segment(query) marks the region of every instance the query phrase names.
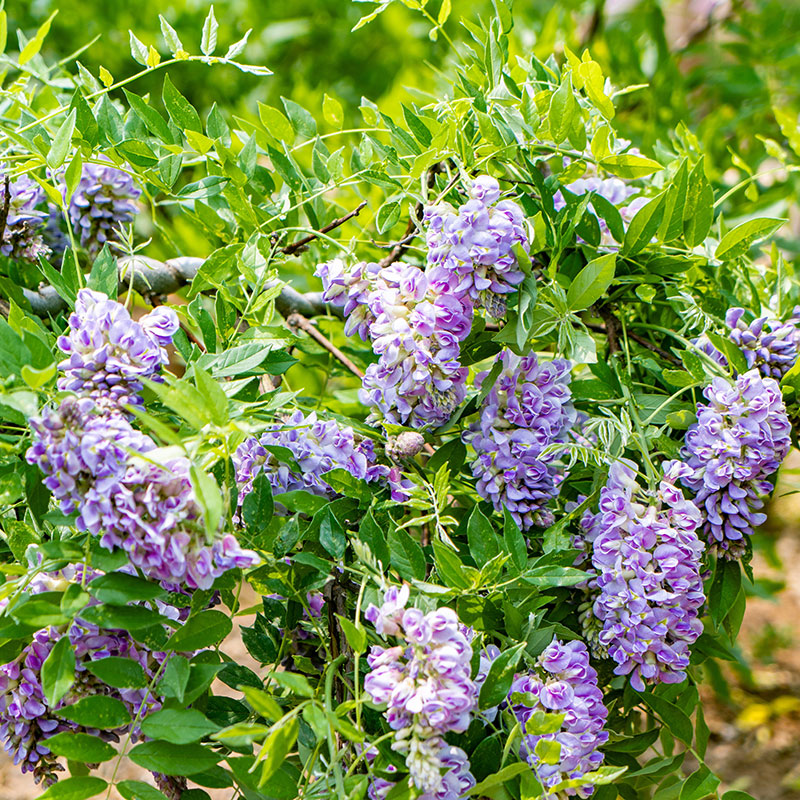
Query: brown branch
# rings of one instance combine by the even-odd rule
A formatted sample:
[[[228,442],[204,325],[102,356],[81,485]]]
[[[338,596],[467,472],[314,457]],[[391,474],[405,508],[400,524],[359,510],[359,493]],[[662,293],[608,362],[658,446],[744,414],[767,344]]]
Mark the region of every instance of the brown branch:
[[[349,370],[355,375],[360,378],[364,378],[364,372],[338,348],[329,340],[305,317],[301,314],[297,313],[293,313],[287,317],[287,324],[292,328],[299,328],[305,332],[338,360]]]
[[[319,234],[325,234],[339,227],[349,220],[357,216],[363,208],[367,205],[367,201],[362,201],[359,206],[347,214],[334,220],[327,225],[322,227],[320,230],[300,239],[281,248],[281,252],[288,255],[293,254],[300,250],[313,241],[318,238]]]
[[[626,336],[652,352],[657,354],[675,366],[682,366],[680,360],[667,351],[651,342],[644,337],[628,330]],[[588,329],[608,336],[608,330],[605,326],[591,323],[585,323]]]
[[[2,210],[0,210],[0,240],[1,242],[5,234],[10,207],[10,201],[11,197],[10,192],[10,180],[7,175],[4,179],[4,197]]]
[[[604,321],[605,325],[603,329],[607,339],[609,356],[621,351],[619,343],[619,337],[621,329],[620,323],[608,305],[605,304],[596,306],[599,314]]]

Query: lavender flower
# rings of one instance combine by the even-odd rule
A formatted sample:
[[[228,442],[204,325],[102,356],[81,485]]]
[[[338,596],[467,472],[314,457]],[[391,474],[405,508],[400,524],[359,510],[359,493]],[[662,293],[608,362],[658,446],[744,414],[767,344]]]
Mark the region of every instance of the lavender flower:
[[[778,384],[773,378],[761,376],[758,369],[752,369],[732,382],[717,377],[704,392],[708,405],[698,404],[696,423],[687,432],[682,453],[689,471],[682,479],[685,486],[695,493],[695,502],[705,513],[704,531],[708,539],[710,549],[727,558],[738,558],[743,555],[754,528],[763,523],[766,517],[761,510],[773,487],[768,478],[777,471],[791,446],[789,421]]]
[[[396,461],[412,458],[420,453],[424,447],[425,441],[423,436],[416,432],[406,431],[399,434],[395,437],[391,437],[386,446],[386,453],[389,458]]]
[[[547,797],[568,796],[588,797],[594,788],[590,783],[577,789],[561,788],[562,782],[580,777],[595,770],[602,764],[603,754],[597,749],[608,740],[608,733],[603,730],[608,713],[603,703],[603,695],[597,684],[597,672],[590,666],[588,650],[582,642],[574,641],[563,644],[555,638],[538,659],[537,670],[526,675],[517,676],[510,690],[511,709],[525,731],[519,757],[528,762],[545,790]],[[542,712],[549,714],[564,714],[560,730],[546,735],[528,731],[527,725],[534,715]],[[537,745],[542,740],[559,743],[561,756],[556,764],[545,762],[536,751]]]
[[[646,683],[683,681],[689,662],[689,647],[703,631],[698,615],[704,599],[700,568],[703,545],[696,535],[703,519],[698,508],[684,497],[675,482],[691,474],[691,469],[679,462],[668,462],[657,493],[650,494],[642,490],[636,482],[634,465],[625,461],[612,464],[606,485],[601,492],[598,515],[583,518],[587,539],[592,544],[592,563],[597,575],[588,583],[595,596],[591,612],[601,626],[588,626],[587,637],[600,655],[607,655],[616,662],[615,674],[630,674],[632,687],[642,691]]]
[[[481,406],[480,418],[463,437],[476,451],[477,457],[472,466],[478,493],[492,502],[497,511],[507,508],[521,529],[527,530],[536,525],[549,524],[550,516],[545,510],[546,503],[556,495],[560,477],[554,462],[554,456],[543,453],[545,448],[555,443],[563,442],[576,417],[569,388],[569,362],[559,359],[540,365],[535,355],[520,357],[507,350],[497,357],[503,368]],[[476,375],[475,384],[479,388],[489,373],[485,372]]]
[[[778,381],[794,366],[800,353],[800,329],[795,318],[784,322],[768,316],[759,317],[748,325],[744,321],[745,309],[737,307],[728,309],[726,316],[726,323],[729,329],[728,338],[740,348],[747,362],[749,368],[757,368],[763,376],[773,378]],[[724,368],[728,366],[728,359],[715,348],[706,335],[702,335],[694,342],[708,355]]]
[[[60,389],[103,400],[115,406],[141,404],[142,379],[156,379],[162,366],[168,362],[166,347],[178,327],[177,315],[170,309],[160,307],[138,320],[133,320],[125,307],[102,294],[88,289],[81,289],[77,296],[74,313],[70,316],[68,333],[58,338],[58,346],[68,357],[58,365],[65,375],[57,381]]]
[[[83,247],[92,255],[98,253],[106,242],[117,239],[117,231],[120,226],[131,222],[137,210],[137,200],[141,194],[141,189],[135,185],[131,177],[125,172],[106,162],[84,164],[81,178],[76,191],[70,199],[69,212],[71,223]]]
[[[57,716],[56,711],[70,705],[83,697],[100,694],[114,697],[124,703],[133,718],[141,718],[161,707],[160,700],[145,689],[115,689],[104,683],[87,669],[87,664],[109,657],[126,657],[140,664],[148,678],[153,678],[166,655],[150,651],[144,644],[134,642],[126,631],[101,629],[79,617],[67,626],[46,628],[35,632],[31,641],[16,659],[0,666],[0,738],[6,751],[23,773],[32,772],[36,781],[48,785],[56,781],[56,772],[64,770],[46,744],[50,737],[62,731],[85,731],[81,726]],[[66,696],[54,708],[47,703],[42,686],[41,670],[54,645],[64,635],[68,636],[76,658],[75,679]],[[24,587],[27,594],[32,595],[51,590],[62,590],[72,582],[78,582],[84,577],[85,567],[69,566],[59,573],[39,573]],[[99,734],[110,740],[118,740],[120,735],[130,732],[135,741],[140,731],[127,726],[115,731],[104,731]]]
[[[274,424],[258,438],[250,437],[238,447],[233,457],[239,494],[239,505],[253,489],[253,480],[262,471],[267,476],[274,494],[297,490],[304,490],[320,496],[333,497],[336,493],[323,479],[325,473],[336,468],[344,469],[356,478],[371,481],[388,474],[389,469],[376,464],[373,444],[371,440],[357,436],[351,426],[344,427],[334,420],[319,420],[315,411],[306,416],[297,409],[281,424]],[[281,447],[290,450],[296,466],[284,463],[268,450],[269,447]]]
[[[405,607],[408,597],[408,586],[387,591],[381,608],[370,604],[364,616],[386,635],[399,637],[402,644],[388,648],[373,646],[367,660],[371,670],[365,679],[364,688],[375,704],[386,707],[387,722],[395,732],[394,750],[405,753],[410,780],[423,797],[440,800],[456,800],[474,784],[465,755],[457,748],[450,748],[442,737],[449,732],[464,732],[468,728],[477,700],[477,689],[470,676],[472,648],[455,613],[447,607],[424,615],[419,609]],[[385,788],[382,784],[374,789],[376,793]]]
[[[0,245],[0,254],[14,260],[34,262],[41,256],[47,256],[50,251],[44,241],[42,236],[45,213],[36,208],[44,202],[44,193],[39,184],[27,175],[22,175],[9,183],[9,210]],[[5,201],[0,197],[0,203]]]
[[[470,302],[452,293],[437,292],[424,272],[415,267],[398,262],[379,270],[372,269],[372,265],[359,265],[347,277],[339,261],[318,266],[316,274],[323,280],[325,300],[344,306],[348,319],[346,332],[358,331],[364,337],[369,337],[379,360],[368,367],[360,394],[362,402],[373,407],[375,416],[390,423],[419,428],[443,424],[466,395],[465,383],[467,372],[459,363],[460,343],[470,332],[473,312]]]
[[[515,290],[525,277],[511,248],[519,244],[527,253],[529,245],[522,209],[513,201],[500,199],[500,188],[498,182],[490,176],[481,176],[475,179],[469,190],[470,199],[456,210],[447,203],[426,207],[423,219],[427,228],[428,262],[428,273],[431,285],[438,294],[468,298],[472,304],[484,307],[491,316],[498,318],[505,314],[505,295]]]

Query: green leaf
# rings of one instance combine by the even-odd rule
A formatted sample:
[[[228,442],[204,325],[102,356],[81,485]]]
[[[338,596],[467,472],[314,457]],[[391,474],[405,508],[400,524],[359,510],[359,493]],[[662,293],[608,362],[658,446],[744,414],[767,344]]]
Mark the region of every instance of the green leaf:
[[[534,752],[543,763],[552,765],[559,764],[561,757],[561,743],[555,740],[540,739],[535,746]]]
[[[83,698],[76,703],[57,710],[55,713],[84,727],[112,730],[130,724],[131,717],[125,705],[119,700],[111,697],[100,695],[94,695]]]
[[[479,708],[482,710],[495,707],[507,696],[514,679],[515,670],[526,643],[522,642],[509,649],[504,651],[492,662],[486,679],[481,688],[479,698]]]
[[[74,683],[76,661],[74,652],[68,636],[63,636],[58,640],[42,665],[41,672],[42,689],[48,706],[53,709],[67,693]]]
[[[60,126],[54,137],[49,151],[47,155],[47,163],[50,168],[55,170],[61,167],[65,160],[71,146],[71,142],[75,127],[76,117],[76,109],[73,108]]]
[[[167,122],[157,110],[148,104],[139,96],[125,89],[125,94],[129,104],[136,115],[144,124],[151,133],[163,142],[173,144],[175,138]]]
[[[203,25],[201,40],[201,51],[204,55],[208,56],[212,55],[216,48],[217,42],[218,23],[214,15],[213,5],[212,4]]]
[[[81,612],[81,618],[102,628],[119,628],[130,631],[135,631],[161,624],[166,620],[156,612],[141,606],[127,605],[123,606],[103,605],[96,605],[87,608]]]
[[[72,761],[84,763],[102,763],[115,757],[116,752],[112,746],[98,737],[84,733],[65,731],[47,739],[47,747],[57,755],[65,757]]]
[[[316,122],[313,117],[307,110],[297,103],[285,97],[280,97],[288,118],[293,128],[302,136],[309,138],[313,137],[317,134]]]
[[[580,110],[574,96],[570,72],[565,74],[557,90],[552,95],[548,113],[548,122],[552,140],[557,144],[564,141],[572,125],[574,115]]]
[[[191,666],[188,660],[182,656],[175,656],[168,661],[164,674],[157,687],[158,692],[168,697],[175,697],[179,702],[183,702],[191,671]]]
[[[154,787],[141,781],[133,780],[125,780],[117,784],[116,787],[120,794],[127,800],[167,800],[166,796]]]
[[[266,783],[279,769],[296,742],[299,730],[299,720],[297,716],[293,716],[290,721],[276,724],[273,730],[266,739],[256,761],[262,763],[260,785]]]
[[[710,230],[713,220],[714,209],[713,211],[714,196],[713,191],[705,175],[704,162],[704,157],[701,157],[689,175],[684,216],[684,239],[689,247],[696,247],[704,241]]]
[[[457,589],[467,589],[471,584],[468,572],[456,553],[436,538],[432,544],[436,569],[445,586]]]
[[[342,106],[340,102],[326,93],[323,97],[323,102],[322,106],[324,118],[330,125],[338,130],[342,128],[344,119],[344,114]]]
[[[504,543],[507,551],[511,556],[512,563],[520,570],[526,569],[528,558],[527,547],[523,536],[519,527],[510,513],[504,506],[503,511],[504,518],[503,533]]]
[[[376,221],[378,232],[382,234],[391,229],[399,220],[401,212],[401,206],[399,202],[394,201],[390,201],[383,204],[379,209],[376,217]]]
[[[215,536],[219,526],[223,511],[223,498],[214,476],[192,464],[190,471],[192,486],[204,511],[204,519],[206,530],[211,539]]]
[[[147,686],[148,680],[143,668],[140,664],[132,659],[112,656],[83,662],[88,670],[106,684],[115,688],[143,688]]]
[[[498,554],[500,550],[497,536],[489,519],[481,511],[477,504],[473,509],[467,523],[467,535],[470,553],[478,567],[482,566]]]
[[[388,537],[391,563],[404,580],[424,580],[426,575],[426,562],[424,552],[420,546],[405,530],[395,529],[389,531]]]
[[[86,800],[107,790],[107,782],[101,778],[90,776],[64,778],[50,786],[45,792],[38,796],[35,800]]]
[[[219,726],[210,721],[206,716],[196,709],[163,709],[145,717],[141,724],[142,732],[148,737],[180,745],[195,742],[219,730]]]
[[[781,227],[787,221],[783,219],[765,218],[756,218],[743,223],[730,230],[721,240],[715,251],[715,257],[724,261],[732,260],[746,253],[755,241],[769,236]]]
[[[106,243],[93,263],[88,282],[88,288],[101,292],[111,299],[116,301],[118,288],[117,265],[116,259],[112,255],[109,247]]]
[[[187,776],[202,772],[214,766],[222,756],[198,744],[188,744],[180,745],[162,741],[152,741],[137,745],[128,754],[130,759],[138,765],[153,772],[177,776]]]
[[[294,129],[285,115],[278,108],[258,102],[259,117],[266,130],[272,137],[278,141],[283,141],[291,144],[295,138],[295,134]]]
[[[641,699],[666,725],[672,734],[686,744],[691,745],[693,737],[693,727],[691,721],[685,712],[675,704],[657,695],[647,692],[635,692]]]
[[[270,674],[269,678],[282,687],[288,689],[293,693],[305,697],[310,698],[314,696],[314,692],[307,678],[303,675],[286,671],[274,672]]]
[[[687,200],[688,186],[688,162],[684,157],[667,191],[663,221],[658,231],[658,240],[665,242],[670,242],[682,236],[684,225],[684,214]]]
[[[613,252],[599,257],[587,263],[570,284],[567,294],[567,302],[571,311],[578,311],[588,308],[604,294],[614,278],[616,265],[616,256]]]
[[[578,67],[578,71],[583,82],[583,88],[590,100],[601,112],[608,121],[614,117],[615,111],[613,103],[604,91],[605,82],[602,69],[596,61],[583,61]]]
[[[210,412],[211,420],[214,424],[221,427],[227,425],[230,419],[228,398],[217,381],[212,378],[210,374],[196,364],[193,368],[193,376],[198,390],[206,401],[206,406]]]
[[[711,331],[707,331],[706,336],[712,344],[720,353],[724,355],[731,367],[738,373],[745,373],[749,368],[746,359],[740,348],[732,341],[726,337]]]
[[[167,593],[160,585],[137,576],[121,572],[112,572],[93,579],[87,588],[92,595],[103,603],[114,605],[125,606],[135,601],[144,601],[164,598]]]
[[[202,649],[213,646],[221,642],[232,631],[232,620],[225,614],[216,610],[206,610],[190,618],[187,622],[173,634],[165,645],[165,649],[184,652],[188,652]]]
[[[173,123],[182,130],[192,130],[198,133],[202,133],[202,125],[198,113],[185,97],[176,89],[167,74],[164,80],[162,98],[166,109]]]
[[[345,634],[348,643],[355,653],[361,653],[366,650],[367,640],[367,633],[363,626],[359,623],[354,623],[350,620],[338,614],[336,615]]]
[[[242,686],[241,690],[255,712],[269,720],[275,722],[283,716],[284,712],[281,707],[272,696],[260,689],[248,686]],[[220,738],[216,736],[213,738]]]
[[[18,62],[20,66],[24,65],[38,54],[49,31],[53,20],[59,11],[55,10],[39,28],[35,34],[20,51]]]
[[[610,155],[602,159],[600,163],[605,170],[619,177],[627,179],[637,179],[665,169],[660,163],[646,157],[631,154]]]
[[[703,766],[687,778],[684,782],[679,795],[679,800],[701,800],[711,795],[716,796],[716,790],[721,782],[707,767]]]
[[[323,548],[332,556],[336,559],[341,559],[344,555],[347,544],[347,540],[344,529],[330,507],[326,506],[315,517],[319,516],[319,541]]]
[[[666,193],[662,192],[637,211],[632,220],[625,235],[622,250],[625,255],[633,255],[644,249],[654,237],[663,217]]]
[[[245,497],[242,503],[242,516],[248,529],[255,532],[265,531],[273,517],[274,507],[271,485],[265,472],[261,471],[253,481],[252,491]]]

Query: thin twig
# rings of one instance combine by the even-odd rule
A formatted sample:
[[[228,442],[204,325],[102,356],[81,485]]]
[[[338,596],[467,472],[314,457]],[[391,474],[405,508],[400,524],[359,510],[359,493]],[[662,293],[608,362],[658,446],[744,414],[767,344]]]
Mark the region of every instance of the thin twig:
[[[7,175],[4,180],[4,196],[2,209],[0,211],[0,243],[3,239],[5,234],[10,207],[10,180]]]
[[[305,317],[301,314],[297,313],[293,313],[287,317],[287,323],[290,327],[302,329],[305,332],[338,360],[349,370],[355,375],[360,378],[364,378],[364,372],[338,348],[329,340]]]
[[[604,321],[605,325],[603,329],[607,339],[609,356],[621,351],[619,343],[620,323],[608,305],[604,304],[596,306],[599,314]]]
[[[359,206],[347,214],[334,220],[327,225],[322,227],[320,230],[300,239],[281,248],[281,252],[288,255],[293,254],[318,238],[319,234],[325,234],[339,227],[349,220],[357,216],[363,208],[367,205],[367,201],[362,201]]]
[[[634,333],[629,330],[627,334],[629,338],[635,341],[647,349],[657,354],[674,365],[678,366],[682,366],[680,360],[670,353],[640,335]],[[585,323],[588,329],[598,333],[608,335],[608,331],[605,326],[591,323]]]

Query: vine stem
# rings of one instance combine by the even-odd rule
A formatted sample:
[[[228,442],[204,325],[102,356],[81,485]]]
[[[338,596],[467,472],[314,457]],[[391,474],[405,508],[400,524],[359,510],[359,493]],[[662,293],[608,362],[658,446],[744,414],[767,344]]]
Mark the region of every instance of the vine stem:
[[[336,358],[349,370],[359,378],[363,378],[365,373],[350,359],[314,326],[311,321],[299,313],[296,312],[289,315],[286,321],[290,328],[298,328],[304,331],[319,344]]]

